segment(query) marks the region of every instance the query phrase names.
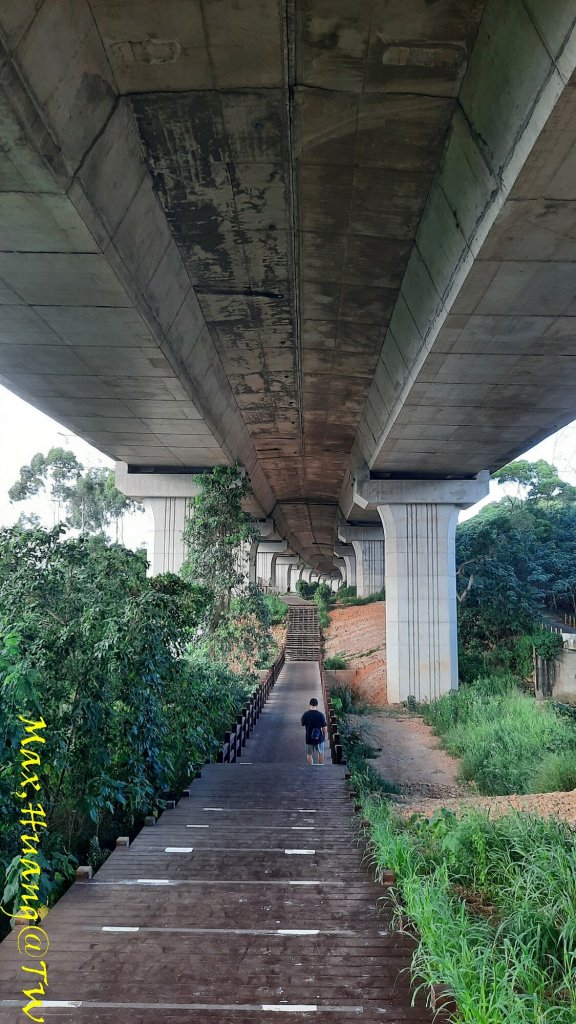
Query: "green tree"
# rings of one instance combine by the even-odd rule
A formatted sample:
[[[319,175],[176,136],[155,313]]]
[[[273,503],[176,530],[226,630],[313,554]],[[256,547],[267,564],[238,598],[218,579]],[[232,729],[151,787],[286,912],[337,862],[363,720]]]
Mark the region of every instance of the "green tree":
[[[19,480],[8,490],[9,497],[12,502],[19,502],[35,496],[42,492],[48,493],[49,498],[57,505],[57,516],[59,517],[61,505],[66,501],[67,490],[81,475],[83,467],[71,451],[61,448],[51,448],[47,455],[40,453],[35,453],[29,465],[21,467]]]
[[[32,459],[29,465],[21,467],[19,480],[9,489],[9,496],[12,502],[24,501],[44,491],[56,507],[55,519],[59,521],[63,510],[66,523],[83,534],[103,532],[110,525],[114,525],[117,540],[119,522],[124,515],[143,506],[122,494],[115,486],[113,470],[105,468],[90,468],[86,470],[73,453],[63,448],[51,448],[46,456],[38,452]],[[21,526],[27,526],[26,517],[21,517]],[[34,526],[38,523],[30,517],[30,525]]]
[[[212,472],[199,477],[200,493],[191,501],[191,513],[186,525],[185,538],[188,550],[188,556],[183,568],[183,575],[198,584],[209,588],[213,595],[211,618],[212,627],[216,628],[222,616],[228,613],[234,593],[238,593],[245,589],[248,582],[241,551],[256,537],[254,521],[243,509],[243,504],[251,493],[249,481],[238,466],[216,466]]]
[[[527,488],[527,498],[531,500],[576,500],[576,488],[560,478],[557,468],[544,460],[539,460],[533,463],[523,460],[516,460],[493,474],[493,478],[502,483],[513,482]]]
[[[500,478],[519,482],[527,489],[525,498],[505,499],[487,506],[477,516],[458,526],[456,548],[461,664],[464,674],[468,658],[477,673],[497,667],[509,668],[526,675],[531,647],[537,637],[538,624],[546,617],[567,611],[576,614],[576,503],[573,499],[573,489],[558,478],[555,468],[543,462],[532,464],[521,460],[505,468]],[[488,664],[485,659],[487,652],[493,660]]]
[[[269,630],[269,612],[257,587],[249,583],[247,570],[249,545],[257,536],[253,519],[244,509],[243,505],[251,495],[250,483],[238,465],[217,467],[199,478],[199,494],[191,501],[191,513],[184,533],[189,554],[181,572],[185,578],[210,591],[211,601],[205,615],[201,646],[209,657],[223,661],[246,672],[266,664],[273,646]]]

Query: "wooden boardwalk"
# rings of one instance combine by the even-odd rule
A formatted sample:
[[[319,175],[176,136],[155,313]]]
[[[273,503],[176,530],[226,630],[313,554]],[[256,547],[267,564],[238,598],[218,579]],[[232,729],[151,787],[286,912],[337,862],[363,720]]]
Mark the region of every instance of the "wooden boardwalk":
[[[372,882],[354,831],[344,769],[334,765],[306,766],[300,717],[311,696],[321,697],[317,663],[287,663],[239,763],[207,766],[177,807],[164,813],[155,827],[143,829],[130,848],[116,850],[90,882],[76,882],[44,922],[52,944],[46,958],[49,974],[49,997],[37,1015],[62,1024],[261,1024],[286,1020],[299,1024],[306,1021],[428,1024],[433,1018],[420,999],[413,1009],[407,972],[411,948],[408,938],[390,932],[390,912],[375,908],[384,891]],[[22,1024],[21,957],[13,934],[0,947],[0,1024]]]

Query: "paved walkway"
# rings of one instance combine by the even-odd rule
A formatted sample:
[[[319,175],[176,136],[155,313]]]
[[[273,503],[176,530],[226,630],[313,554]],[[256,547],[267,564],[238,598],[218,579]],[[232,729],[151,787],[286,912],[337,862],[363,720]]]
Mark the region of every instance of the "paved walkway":
[[[208,766],[176,809],[165,812],[155,828],[144,828],[129,849],[116,849],[91,882],[76,882],[44,922],[52,944],[46,958],[49,974],[49,1000],[36,1015],[65,1024],[259,1024],[307,1021],[428,1024],[433,1018],[420,1003],[412,1009],[406,971],[411,957],[408,939],[389,932],[389,913],[375,909],[383,890],[371,881],[352,828],[351,806],[340,765],[306,766],[300,717],[312,695],[320,696],[319,672],[316,663],[287,663],[239,763]],[[0,1024],[19,1024],[26,1019],[20,1011],[20,956],[13,935],[0,946]]]

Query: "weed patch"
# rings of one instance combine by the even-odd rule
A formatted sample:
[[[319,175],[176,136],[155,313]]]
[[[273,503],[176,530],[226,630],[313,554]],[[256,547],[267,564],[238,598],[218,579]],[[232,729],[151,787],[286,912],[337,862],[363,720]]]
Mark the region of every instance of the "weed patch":
[[[475,782],[480,793],[494,795],[553,791],[557,789],[570,789],[576,787],[576,726],[571,718],[558,716],[553,707],[535,701],[531,695],[520,691],[514,676],[488,676],[420,708],[423,717],[436,731],[449,753],[461,758],[463,779]]]
[[[324,660],[324,668],[328,670],[342,670],[348,668],[348,663],[342,655],[336,653],[336,655],[329,657]]]
[[[416,816],[407,822],[400,821],[383,800],[371,796],[363,801],[363,813],[370,823],[370,842],[376,873],[392,869],[397,876],[396,903],[397,915],[408,916],[417,928],[420,938],[411,969],[421,984],[447,984],[455,996],[462,1024],[572,1024],[576,1018],[576,849],[573,832],[567,824],[514,813],[492,822],[486,815],[473,810],[460,820],[444,809],[429,821]]]

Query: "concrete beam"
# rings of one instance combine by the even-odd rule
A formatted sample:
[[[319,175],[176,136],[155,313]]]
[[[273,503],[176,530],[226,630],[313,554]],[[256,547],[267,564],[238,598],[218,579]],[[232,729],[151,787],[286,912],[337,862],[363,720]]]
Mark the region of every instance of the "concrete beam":
[[[517,421],[516,408],[525,409],[517,372],[521,367],[522,385],[534,384],[525,404],[534,425],[538,405],[551,433],[564,409],[550,401],[541,386],[542,369],[532,368],[507,345],[510,332],[524,340],[523,351],[538,356],[538,345],[529,341],[531,331],[545,331],[542,314],[561,315],[573,300],[572,264],[567,265],[560,220],[571,219],[572,188],[560,194],[542,184],[533,194],[536,201],[516,211],[511,197],[533,147],[537,172],[567,155],[566,146],[574,146],[574,88],[566,88],[576,67],[576,10],[568,0],[557,4],[512,0],[504,6],[497,0],[488,0],[446,139],[442,160],[431,187],[377,364],[352,456],[351,467],[362,458],[373,471],[459,473],[487,466],[496,468],[536,441],[527,424]],[[561,131],[540,151],[537,142],[548,120],[553,123],[555,105],[573,108]],[[520,219],[524,233],[516,254],[510,255],[510,244]],[[340,506],[351,515],[349,480],[344,481]],[[497,254],[489,239],[494,230],[503,243]],[[505,323],[505,342],[490,344]],[[538,327],[525,321],[532,312],[541,319]],[[468,325],[468,317],[478,312],[482,319]],[[471,331],[461,348],[457,339]],[[490,415],[481,413],[487,403]]]
[[[141,499],[157,497],[169,498],[191,498],[196,496],[199,492],[198,478],[200,474],[196,472],[182,473],[130,472],[127,463],[121,461],[116,463],[115,472],[116,487],[124,494],[135,499]]]

